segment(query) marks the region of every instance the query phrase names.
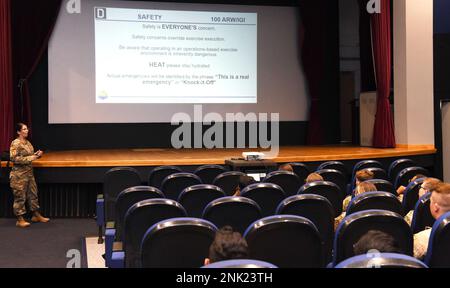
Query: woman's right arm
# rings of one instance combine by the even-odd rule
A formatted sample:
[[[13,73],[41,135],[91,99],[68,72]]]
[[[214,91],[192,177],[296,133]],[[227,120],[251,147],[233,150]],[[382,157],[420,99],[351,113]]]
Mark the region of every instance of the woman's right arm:
[[[12,142],[10,149],[10,156],[11,162],[13,162],[15,164],[27,165],[38,158],[36,155],[24,156],[19,155],[20,143],[15,141]]]

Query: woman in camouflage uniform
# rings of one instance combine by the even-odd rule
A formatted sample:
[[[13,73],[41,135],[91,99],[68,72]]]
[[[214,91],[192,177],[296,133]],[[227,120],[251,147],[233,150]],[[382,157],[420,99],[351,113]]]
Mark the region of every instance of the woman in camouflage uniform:
[[[38,159],[42,156],[43,152],[41,151],[34,152],[34,148],[27,139],[28,135],[28,129],[26,125],[22,123],[18,123],[16,126],[16,132],[19,136],[11,143],[10,152],[10,158],[14,165],[10,174],[10,183],[14,196],[14,204],[13,206],[14,212],[17,217],[16,226],[23,228],[27,227],[31,224],[24,220],[23,214],[26,214],[25,202],[27,201],[30,209],[33,213],[32,222],[47,222],[50,220],[42,216],[39,212],[39,206],[36,182],[33,174],[32,161]]]

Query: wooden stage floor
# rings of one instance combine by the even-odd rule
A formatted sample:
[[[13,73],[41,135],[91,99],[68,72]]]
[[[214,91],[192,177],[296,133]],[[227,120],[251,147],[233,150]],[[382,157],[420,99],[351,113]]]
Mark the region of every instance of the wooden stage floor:
[[[241,157],[242,152],[247,151],[263,151],[260,149],[182,149],[114,149],[110,150],[83,150],[47,152],[43,157],[33,163],[34,167],[103,167],[126,166],[148,166],[171,165],[191,165],[214,164],[223,164],[226,159]],[[419,155],[431,155],[436,153],[434,146],[424,145],[409,146],[385,149],[379,149],[366,147],[352,146],[337,146],[281,146],[278,156],[272,159],[278,163],[291,162],[316,162],[334,160],[341,160],[339,161],[362,159],[371,159],[414,156]]]

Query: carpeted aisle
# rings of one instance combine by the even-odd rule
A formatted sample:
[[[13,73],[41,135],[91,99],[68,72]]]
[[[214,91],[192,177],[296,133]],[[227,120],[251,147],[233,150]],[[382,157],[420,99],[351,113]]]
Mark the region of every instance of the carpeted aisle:
[[[65,268],[71,259],[66,256],[69,250],[74,249],[80,251],[81,261],[81,267],[86,267],[87,262],[84,244],[84,238],[88,236],[95,236],[97,232],[97,227],[94,219],[51,219],[50,223],[41,224],[43,223],[32,224],[29,228],[21,229],[15,227],[15,219],[10,219],[0,218],[0,268]]]

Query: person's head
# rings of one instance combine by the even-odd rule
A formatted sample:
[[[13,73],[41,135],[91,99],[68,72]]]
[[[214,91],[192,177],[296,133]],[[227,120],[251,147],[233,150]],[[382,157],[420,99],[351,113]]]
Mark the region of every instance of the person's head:
[[[209,249],[209,257],[205,259],[205,265],[219,261],[234,259],[247,259],[249,254],[248,250],[248,246],[246,241],[239,232],[234,232],[231,226],[225,226],[216,232],[215,238]]]
[[[376,250],[381,253],[404,253],[399,246],[399,243],[395,240],[393,236],[378,230],[370,230],[365,234],[354,244],[353,249],[355,255],[365,254],[371,250]]]
[[[416,174],[416,175],[412,177],[409,181],[410,182],[412,182],[418,179],[425,178],[426,178],[428,177],[422,174]]]
[[[288,164],[281,164],[283,165],[279,166],[279,170],[293,172],[293,170],[292,165]]]
[[[431,192],[434,188],[434,187],[440,183],[441,183],[441,180],[434,178],[429,177],[424,180],[421,185],[418,193],[419,197],[419,198],[426,194],[426,193]]]
[[[19,123],[21,122],[17,123],[15,128],[16,130],[17,135],[22,138],[27,138],[28,136],[28,127],[23,123]]]
[[[450,212],[450,184],[441,182],[433,187],[433,188],[430,200],[430,211],[433,217],[433,218],[437,219],[444,214],[448,212]]]
[[[234,194],[234,196],[240,196],[240,191],[241,191],[246,187],[251,184],[256,183],[256,182],[253,177],[247,175],[243,175],[239,177],[239,181],[238,185],[235,189]]]
[[[358,184],[367,180],[373,179],[374,178],[374,174],[372,171],[365,169],[364,169],[356,172],[355,177],[355,184],[358,185]]]
[[[316,173],[310,173],[304,182],[309,183],[317,181],[321,181],[325,180],[323,178],[320,174]]]
[[[363,193],[368,192],[377,191],[377,189],[375,185],[369,182],[360,182],[356,187],[354,195],[355,196],[359,195]]]

